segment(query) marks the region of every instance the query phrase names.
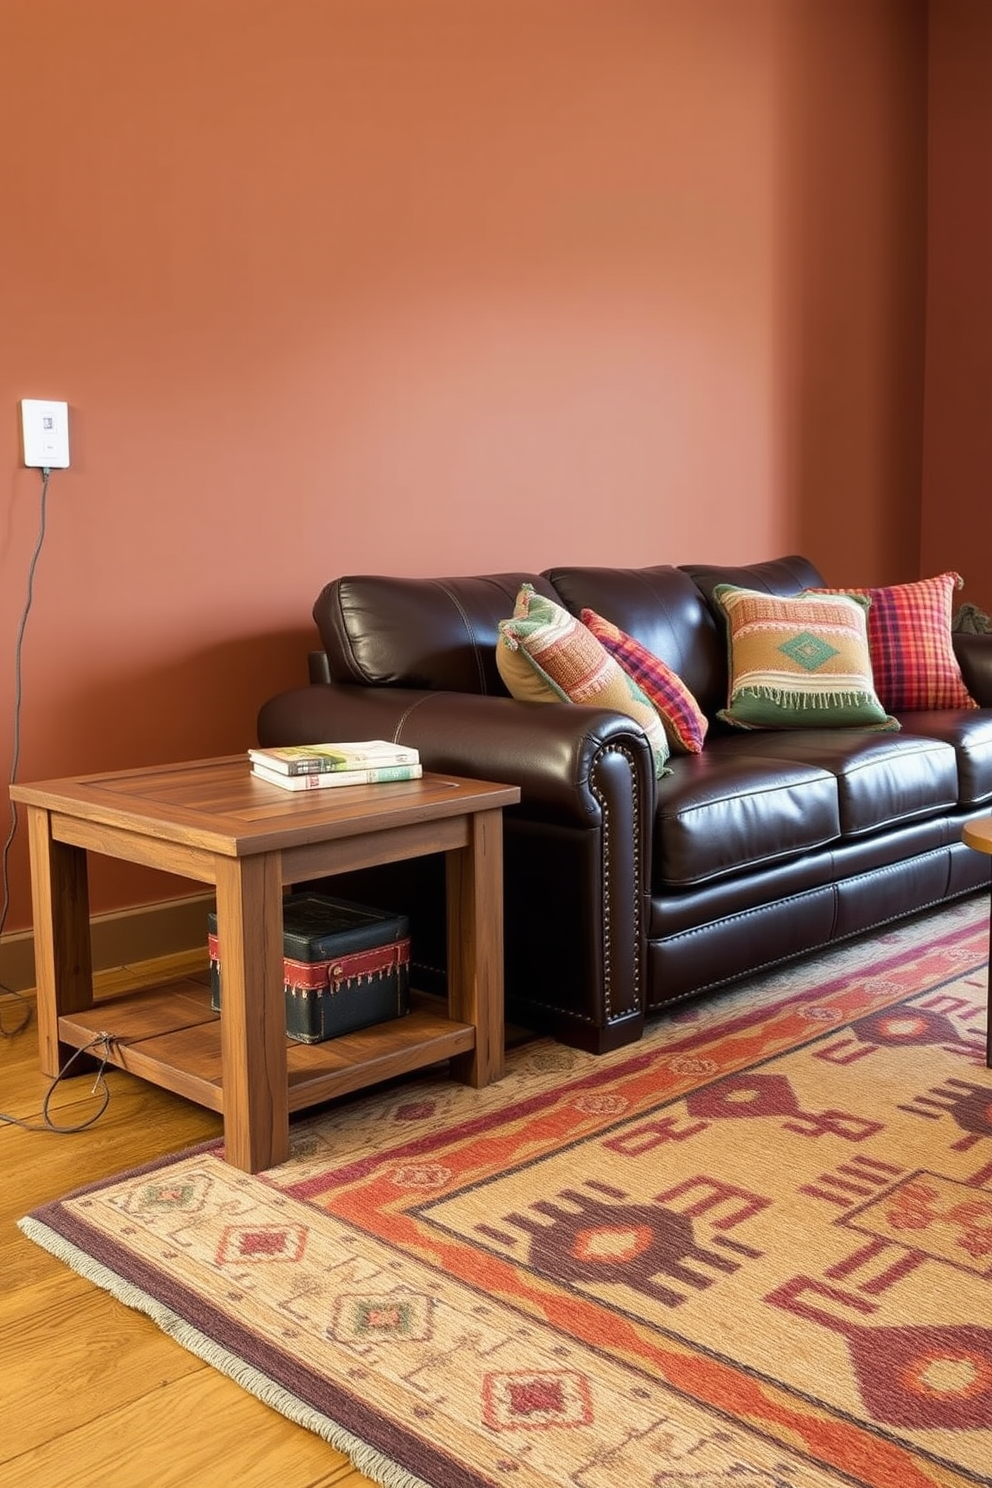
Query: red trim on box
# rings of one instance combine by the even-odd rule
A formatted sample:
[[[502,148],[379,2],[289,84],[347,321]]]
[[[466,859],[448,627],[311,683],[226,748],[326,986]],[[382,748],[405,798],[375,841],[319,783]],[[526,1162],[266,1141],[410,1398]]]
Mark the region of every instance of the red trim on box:
[[[345,983],[363,979],[367,981],[388,971],[397,971],[410,962],[410,939],[406,938],[381,946],[353,952],[321,962],[306,962],[284,957],[284,983],[291,991],[338,990]],[[208,952],[212,963],[220,967],[218,936],[210,932],[208,936]]]

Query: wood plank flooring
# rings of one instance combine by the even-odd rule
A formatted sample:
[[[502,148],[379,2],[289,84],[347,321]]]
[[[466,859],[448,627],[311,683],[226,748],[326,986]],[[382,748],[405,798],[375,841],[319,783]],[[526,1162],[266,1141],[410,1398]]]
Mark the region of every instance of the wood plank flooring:
[[[296,1426],[167,1338],[149,1319],[112,1298],[31,1243],[16,1229],[16,1221],[31,1209],[77,1187],[220,1134],[220,1117],[118,1070],[107,1069],[110,1105],[90,1129],[65,1135],[0,1124],[0,1485],[20,1488],[215,1488],[228,1482],[249,1488],[365,1488],[369,1481],[322,1439]],[[48,1081],[39,1073],[37,1031],[34,1017],[27,1031],[0,1041],[0,1112],[39,1125]],[[109,992],[203,971],[202,961],[178,957],[98,975],[97,990]],[[74,1125],[96,1111],[92,1076],[80,1076],[57,1087],[49,1113],[57,1124]],[[4,1028],[15,1026],[21,1004],[3,996],[0,1005]]]

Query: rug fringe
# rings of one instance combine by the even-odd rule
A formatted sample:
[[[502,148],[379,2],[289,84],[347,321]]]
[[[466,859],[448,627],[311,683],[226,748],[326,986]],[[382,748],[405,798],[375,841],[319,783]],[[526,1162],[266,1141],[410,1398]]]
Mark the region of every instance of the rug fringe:
[[[252,1366],[238,1360],[160,1302],[91,1257],[30,1214],[17,1221],[17,1226],[31,1241],[130,1308],[143,1313],[178,1344],[278,1412],[317,1435],[349,1458],[355,1468],[382,1488],[430,1488],[424,1482]]]

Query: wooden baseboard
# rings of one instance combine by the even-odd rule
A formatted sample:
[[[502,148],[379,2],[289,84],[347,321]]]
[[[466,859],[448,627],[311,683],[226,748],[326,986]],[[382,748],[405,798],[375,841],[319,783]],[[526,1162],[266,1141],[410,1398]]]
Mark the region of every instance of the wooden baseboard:
[[[158,959],[200,949],[206,957],[207,915],[214,907],[214,894],[201,894],[92,916],[91,937],[94,973],[139,962]],[[6,934],[0,947],[0,983],[15,991],[28,991],[35,987],[33,930]]]

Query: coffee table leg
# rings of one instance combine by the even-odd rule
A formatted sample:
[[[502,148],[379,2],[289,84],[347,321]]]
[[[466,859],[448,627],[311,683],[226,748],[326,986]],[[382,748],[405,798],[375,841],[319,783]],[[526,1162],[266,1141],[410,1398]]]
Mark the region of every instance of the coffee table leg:
[[[454,1020],[474,1024],[476,1032],[475,1050],[450,1060],[452,1077],[478,1088],[500,1078],[504,1071],[502,813],[498,810],[474,813],[469,820],[470,841],[466,847],[447,853],[447,942],[448,948],[449,1014]]]
[[[93,990],[86,850],[52,840],[48,810],[27,806],[32,892],[40,1063],[42,1073],[53,1079],[75,1049],[58,1041],[59,1015],[83,1010],[93,1005]]]
[[[218,935],[222,960],[221,1040],[222,1044],[222,1083],[226,1160],[243,1171],[256,1172],[287,1160],[289,1149],[287,1058],[283,981],[282,896],[279,854],[261,854],[243,859],[218,859],[216,875]]]
[[[987,966],[987,990],[986,994],[987,1008],[986,1066],[992,1070],[992,913],[990,913],[990,937],[989,956]]]

